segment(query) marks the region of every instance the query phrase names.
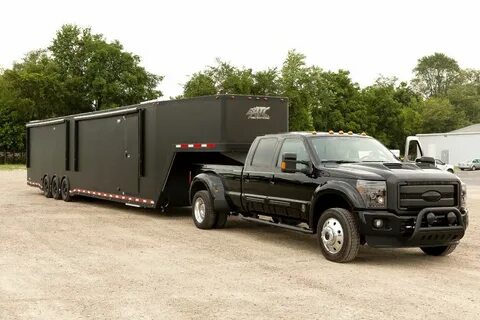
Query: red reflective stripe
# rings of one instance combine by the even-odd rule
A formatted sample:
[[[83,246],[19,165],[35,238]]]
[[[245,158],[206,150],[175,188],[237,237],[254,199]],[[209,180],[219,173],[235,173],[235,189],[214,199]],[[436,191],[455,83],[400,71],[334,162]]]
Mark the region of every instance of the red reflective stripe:
[[[194,148],[197,149],[201,148],[201,144],[197,143],[195,145],[194,143]]]
[[[216,144],[212,143],[207,143],[207,148],[216,148]]]
[[[181,148],[184,149],[188,148],[188,144],[181,144]]]

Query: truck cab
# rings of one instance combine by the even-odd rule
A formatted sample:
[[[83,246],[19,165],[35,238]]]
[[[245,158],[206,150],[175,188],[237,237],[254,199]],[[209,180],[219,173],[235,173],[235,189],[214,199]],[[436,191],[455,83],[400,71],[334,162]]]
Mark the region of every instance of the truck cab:
[[[458,242],[464,235],[468,222],[468,212],[465,206],[466,188],[456,176],[419,163],[402,163],[384,146],[375,139],[364,134],[345,133],[341,132],[293,132],[282,134],[274,134],[257,137],[251,146],[243,166],[203,165],[198,175],[194,177],[190,189],[190,198],[192,202],[192,216],[197,227],[204,229],[223,227],[229,214],[239,214],[246,220],[282,227],[308,233],[316,234],[322,254],[331,261],[346,262],[355,258],[361,245],[365,244],[375,247],[419,247],[428,255],[446,255],[454,250]]]

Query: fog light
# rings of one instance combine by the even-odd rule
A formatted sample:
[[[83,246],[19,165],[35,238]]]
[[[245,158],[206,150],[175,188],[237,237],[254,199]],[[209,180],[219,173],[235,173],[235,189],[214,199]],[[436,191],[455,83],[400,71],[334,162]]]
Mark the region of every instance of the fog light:
[[[449,224],[453,224],[457,222],[457,217],[455,213],[453,212],[449,212],[447,215],[447,219]]]
[[[428,213],[426,217],[428,225],[433,225],[431,224],[435,223],[436,219],[436,215],[432,212]]]
[[[378,229],[382,228],[384,225],[384,221],[381,219],[374,219],[373,222],[373,226]]]

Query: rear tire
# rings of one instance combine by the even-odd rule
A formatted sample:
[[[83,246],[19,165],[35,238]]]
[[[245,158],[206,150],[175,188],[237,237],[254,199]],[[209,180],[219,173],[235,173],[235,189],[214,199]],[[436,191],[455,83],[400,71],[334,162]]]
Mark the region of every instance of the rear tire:
[[[212,200],[208,191],[202,190],[197,192],[194,196],[192,203],[192,217],[196,226],[201,229],[212,229],[215,225],[217,221],[217,215],[213,208]]]
[[[46,198],[52,198],[51,185],[50,181],[50,177],[47,175],[45,175],[43,179],[42,184],[43,193]]]
[[[454,170],[450,169],[447,170],[447,171],[453,174],[454,172]]]
[[[473,165],[471,168],[472,171],[475,171],[476,169],[475,165],[474,167]]]
[[[358,225],[352,213],[345,209],[341,208],[331,208],[324,211],[321,215],[317,225],[317,235],[320,248],[325,258],[331,261],[340,263],[347,262],[354,260],[358,253],[360,245],[360,237]]]
[[[73,199],[72,198],[70,194],[70,186],[68,177],[64,177],[62,180],[61,185],[61,197],[65,202],[69,202]]]
[[[457,244],[453,244],[445,246],[427,247],[420,247],[420,248],[426,255],[435,256],[444,256],[448,255],[454,251],[457,246]]]
[[[60,182],[58,177],[56,176],[55,175],[52,179],[51,184],[51,192],[53,199],[58,200],[62,199],[61,198],[61,195]]]

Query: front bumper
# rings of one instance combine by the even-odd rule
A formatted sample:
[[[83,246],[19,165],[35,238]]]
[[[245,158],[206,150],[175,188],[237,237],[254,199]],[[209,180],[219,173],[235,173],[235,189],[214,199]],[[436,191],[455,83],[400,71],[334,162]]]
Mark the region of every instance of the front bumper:
[[[468,213],[466,209],[461,211],[454,207],[439,207],[435,208],[424,208],[416,215],[399,215],[386,211],[358,211],[360,232],[369,246],[376,247],[403,247],[438,246],[456,243],[464,236],[468,223]],[[446,216],[449,212],[453,212],[456,217],[456,222],[452,224],[448,223]],[[381,228],[375,228],[373,225],[373,219],[382,219],[385,225]],[[432,224],[428,224],[426,217],[432,211],[436,217],[436,222]]]

